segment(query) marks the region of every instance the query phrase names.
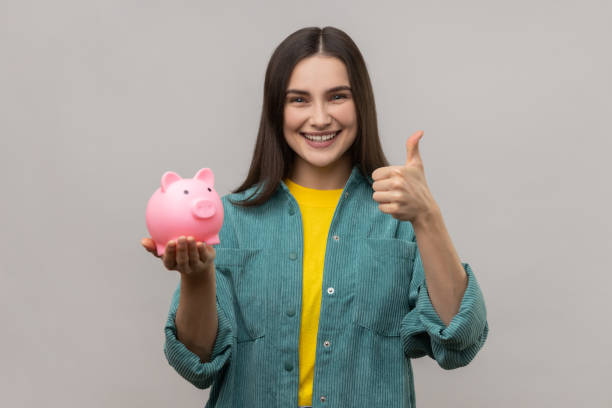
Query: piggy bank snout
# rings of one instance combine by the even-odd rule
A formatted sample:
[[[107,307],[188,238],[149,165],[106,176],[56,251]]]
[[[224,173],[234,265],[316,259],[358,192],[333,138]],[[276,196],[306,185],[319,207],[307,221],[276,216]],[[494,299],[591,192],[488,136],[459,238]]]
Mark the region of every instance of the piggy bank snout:
[[[197,199],[192,203],[191,210],[194,217],[200,219],[206,219],[211,217],[217,212],[216,207],[214,202],[210,200],[204,199]]]

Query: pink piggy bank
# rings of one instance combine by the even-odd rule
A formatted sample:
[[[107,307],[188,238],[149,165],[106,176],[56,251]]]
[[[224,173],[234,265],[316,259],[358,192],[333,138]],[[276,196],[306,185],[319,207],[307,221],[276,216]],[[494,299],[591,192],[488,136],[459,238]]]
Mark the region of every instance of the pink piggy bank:
[[[193,236],[195,240],[205,242],[209,245],[220,244],[218,233],[222,227],[224,214],[222,202],[214,187],[214,175],[210,168],[201,168],[193,179],[182,179],[177,173],[170,171],[165,172],[161,179],[161,187],[156,190],[148,202],[146,210],[146,224],[151,237],[156,244],[157,252],[160,256],[164,253],[167,242],[171,240],[176,240],[181,236]]]

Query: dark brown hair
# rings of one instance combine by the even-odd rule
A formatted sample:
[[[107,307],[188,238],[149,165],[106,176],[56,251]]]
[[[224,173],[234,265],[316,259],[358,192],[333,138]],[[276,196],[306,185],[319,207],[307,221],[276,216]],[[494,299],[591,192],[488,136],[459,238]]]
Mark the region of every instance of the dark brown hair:
[[[261,194],[255,195],[257,191],[242,201],[230,201],[234,204],[246,207],[262,204],[268,200],[278,188],[280,181],[289,175],[296,155],[286,141],[283,134],[284,107],[287,85],[294,68],[302,59],[317,55],[336,57],[342,61],[346,67],[354,100],[358,125],[356,138],[350,150],[353,165],[357,164],[363,175],[368,176],[377,168],[389,165],[380,144],[374,98],[371,83],[364,60],[357,46],[347,34],[339,29],[328,26],[323,28],[315,27],[307,27],[294,32],[278,45],[271,57],[265,74],[263,104],[257,138],[249,171],[245,181],[231,193],[242,192],[257,184]]]

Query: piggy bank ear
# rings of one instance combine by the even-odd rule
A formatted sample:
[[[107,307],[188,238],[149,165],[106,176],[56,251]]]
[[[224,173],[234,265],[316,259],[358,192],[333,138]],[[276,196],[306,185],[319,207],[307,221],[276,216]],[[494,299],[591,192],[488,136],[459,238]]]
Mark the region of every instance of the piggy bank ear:
[[[212,170],[209,168],[201,168],[197,173],[194,178],[202,181],[206,184],[212,186],[214,186],[214,176]]]
[[[182,179],[177,173],[170,171],[166,171],[163,175],[161,179],[161,191],[165,193],[172,183],[173,183]]]

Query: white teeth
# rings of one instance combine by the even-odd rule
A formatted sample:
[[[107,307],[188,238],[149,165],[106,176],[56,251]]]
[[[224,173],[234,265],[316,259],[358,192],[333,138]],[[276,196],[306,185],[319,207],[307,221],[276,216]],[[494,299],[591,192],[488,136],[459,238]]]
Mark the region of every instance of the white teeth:
[[[304,136],[310,140],[315,141],[326,141],[331,139],[336,136],[339,132],[338,132],[327,135],[321,136],[315,136],[307,134],[304,134]]]

